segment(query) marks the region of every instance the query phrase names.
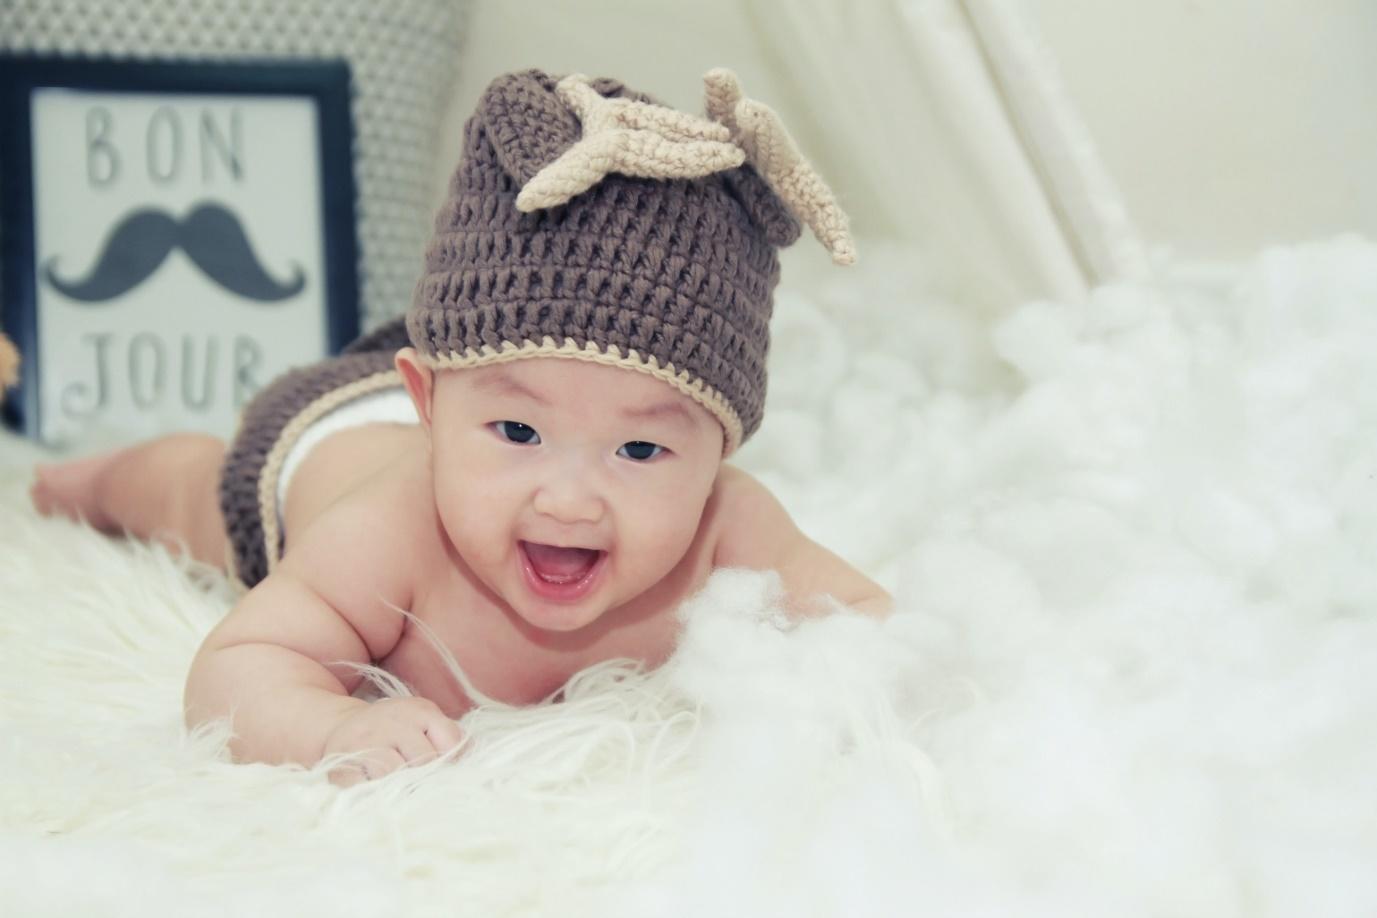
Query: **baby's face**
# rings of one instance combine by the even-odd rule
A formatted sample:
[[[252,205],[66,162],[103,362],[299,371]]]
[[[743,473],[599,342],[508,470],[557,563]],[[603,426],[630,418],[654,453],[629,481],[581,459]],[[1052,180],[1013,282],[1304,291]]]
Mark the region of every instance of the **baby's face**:
[[[435,500],[444,529],[468,568],[527,622],[542,629],[572,632],[638,596],[663,579],[683,558],[694,539],[722,460],[723,431],[707,411],[662,381],[635,371],[564,358],[529,358],[502,364],[436,374],[431,433]]]

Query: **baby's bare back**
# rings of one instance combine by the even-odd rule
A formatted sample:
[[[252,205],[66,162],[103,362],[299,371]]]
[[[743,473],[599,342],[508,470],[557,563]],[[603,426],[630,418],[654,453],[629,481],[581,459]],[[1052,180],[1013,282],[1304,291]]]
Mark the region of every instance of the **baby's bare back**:
[[[404,608],[414,616],[398,629],[376,628],[390,637],[384,646],[376,646],[375,662],[407,683],[416,694],[436,702],[449,716],[458,716],[473,705],[435,646],[436,641],[452,656],[478,692],[507,703],[532,704],[556,692],[571,675],[596,662],[622,657],[658,666],[673,649],[677,623],[675,608],[705,582],[711,571],[721,500],[710,499],[690,549],[670,573],[647,592],[577,632],[555,633],[538,630],[515,614],[505,600],[477,579],[446,537],[434,503],[424,432],[416,426],[373,424],[336,433],[317,446],[302,463],[287,495],[284,513],[286,544],[283,562],[362,631],[359,622],[402,618],[394,607]]]

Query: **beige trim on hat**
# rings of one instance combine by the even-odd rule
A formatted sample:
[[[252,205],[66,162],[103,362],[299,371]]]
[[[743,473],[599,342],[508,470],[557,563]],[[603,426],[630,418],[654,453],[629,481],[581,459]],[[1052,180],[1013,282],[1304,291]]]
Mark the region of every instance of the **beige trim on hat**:
[[[509,362],[520,359],[543,357],[576,359],[643,372],[668,384],[700,405],[719,421],[725,432],[724,455],[730,455],[741,444],[743,429],[739,416],[725,398],[711,386],[686,371],[677,370],[672,363],[662,365],[653,354],[643,358],[633,349],[623,354],[615,344],[603,351],[591,340],[581,347],[572,339],[566,339],[563,344],[557,344],[552,336],[545,336],[541,342],[526,340],[519,345],[505,341],[499,350],[490,346],[441,355],[419,352],[420,362],[432,369],[461,369]]]

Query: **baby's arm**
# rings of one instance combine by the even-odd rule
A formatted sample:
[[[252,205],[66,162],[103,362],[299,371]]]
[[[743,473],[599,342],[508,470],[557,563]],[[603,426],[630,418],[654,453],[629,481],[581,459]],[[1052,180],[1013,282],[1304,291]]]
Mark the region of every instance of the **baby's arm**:
[[[406,761],[443,751],[459,740],[456,726],[432,703],[422,698],[371,705],[350,696],[362,678],[350,665],[383,658],[399,641],[405,619],[381,601],[382,597],[404,609],[410,604],[408,539],[364,504],[339,506],[321,516],[290,549],[279,566],[243,598],[206,639],[192,663],[185,691],[185,715],[189,726],[220,717],[230,717],[234,734],[230,747],[237,760],[314,764],[328,753],[381,748],[385,753],[368,773],[389,771]]]
[[[787,591],[791,610],[801,614],[817,611],[816,600],[825,593],[847,606],[870,615],[886,616],[892,608],[892,599],[886,591],[835,554],[807,537],[797,526],[777,498],[749,474],[724,465],[722,487],[722,523],[714,558],[715,566],[778,571]]]
[[[193,660],[185,689],[185,714],[189,726],[227,715],[232,721],[231,751],[238,760],[313,764],[323,756],[326,736],[333,725],[365,703],[349,696],[359,679],[343,668],[329,665],[332,661],[367,662],[372,655],[366,643],[343,615],[329,605],[297,572],[279,568],[250,591],[209,635]]]

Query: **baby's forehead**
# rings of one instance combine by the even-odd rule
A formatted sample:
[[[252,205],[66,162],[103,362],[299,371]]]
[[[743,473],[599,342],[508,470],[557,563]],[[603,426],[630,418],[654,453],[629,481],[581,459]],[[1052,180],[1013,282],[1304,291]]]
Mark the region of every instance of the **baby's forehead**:
[[[720,425],[706,409],[668,383],[648,373],[621,366],[610,366],[578,359],[543,357],[521,359],[475,367],[441,371],[443,375],[470,398],[506,398],[525,399],[552,408],[585,409],[595,405],[599,410],[633,419],[654,419],[716,430]]]
[[[481,392],[533,394],[546,398],[575,391],[598,394],[614,399],[687,398],[653,376],[620,366],[610,366],[587,360],[556,357],[531,357],[522,359],[498,362],[476,367],[454,369],[445,372],[466,388]]]

